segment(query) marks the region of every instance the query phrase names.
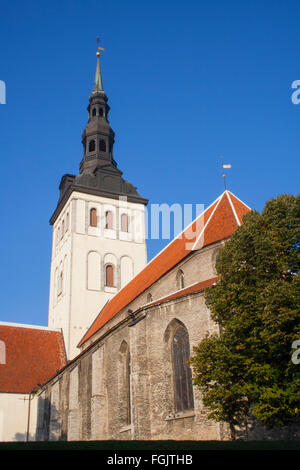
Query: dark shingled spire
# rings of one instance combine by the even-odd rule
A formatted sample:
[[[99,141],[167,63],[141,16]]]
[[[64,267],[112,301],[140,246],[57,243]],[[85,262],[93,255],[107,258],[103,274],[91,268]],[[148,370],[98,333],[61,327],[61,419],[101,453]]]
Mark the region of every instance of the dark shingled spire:
[[[134,186],[130,183],[122,178],[122,172],[117,168],[117,164],[113,155],[113,149],[115,138],[115,134],[109,123],[108,119],[110,108],[108,104],[108,98],[104,91],[100,63],[100,52],[97,51],[97,61],[94,88],[89,97],[89,104],[87,109],[89,114],[88,122],[82,134],[83,156],[79,169],[79,175],[73,175],[67,174],[63,176],[59,187],[60,191],[60,195],[57,207],[49,222],[53,224],[71,193],[75,191],[117,199],[126,197],[129,202],[141,203],[146,205],[148,201],[140,196]],[[99,47],[98,50],[104,50]]]

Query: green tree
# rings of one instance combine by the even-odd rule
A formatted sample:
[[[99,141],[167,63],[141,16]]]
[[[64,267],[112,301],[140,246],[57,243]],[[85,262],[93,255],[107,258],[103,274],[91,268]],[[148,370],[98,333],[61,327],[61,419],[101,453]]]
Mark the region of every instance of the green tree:
[[[291,348],[293,341],[300,339],[300,196],[282,195],[267,202],[261,214],[256,211],[249,212],[244,218],[242,224],[220,250],[217,261],[217,272],[221,277],[215,287],[207,289],[205,295],[213,319],[219,327],[219,333],[206,336],[194,350],[194,354],[190,361],[194,371],[194,384],[201,390],[204,404],[209,410],[209,418],[229,423],[234,437],[234,426],[243,423],[250,412],[269,428],[288,424],[300,415],[300,365],[295,365],[291,359],[293,352]]]

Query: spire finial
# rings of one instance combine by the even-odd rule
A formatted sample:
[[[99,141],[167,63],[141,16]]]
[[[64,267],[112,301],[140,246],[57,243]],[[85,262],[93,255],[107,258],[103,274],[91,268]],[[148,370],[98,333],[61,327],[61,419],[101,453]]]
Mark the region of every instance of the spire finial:
[[[97,50],[96,54],[97,58],[97,64],[95,77],[94,88],[93,92],[103,92],[103,85],[101,73],[100,62],[100,51],[104,51],[104,48],[100,47],[100,39],[101,38],[97,37]]]
[[[105,49],[101,47],[100,46],[100,39],[101,38],[97,37],[97,49],[98,49],[96,53],[96,54],[99,58],[100,54],[100,51],[104,51]]]
[[[224,169],[229,168],[227,169],[231,168],[231,164],[224,164],[223,161],[223,156],[221,156],[222,164],[222,175],[224,183],[224,188],[226,192],[226,175],[224,171]]]

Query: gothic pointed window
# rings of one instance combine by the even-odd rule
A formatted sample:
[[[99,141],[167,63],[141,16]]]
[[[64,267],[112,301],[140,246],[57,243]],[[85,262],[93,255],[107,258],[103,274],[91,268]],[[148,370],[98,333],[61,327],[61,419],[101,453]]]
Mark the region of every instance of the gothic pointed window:
[[[127,214],[122,214],[121,217],[121,231],[123,232],[127,232],[129,231],[128,216]]]
[[[104,139],[100,139],[99,144],[99,151],[106,152],[106,144]]]
[[[95,151],[95,140],[91,140],[89,143],[89,152]]]
[[[105,285],[108,287],[114,287],[114,266],[112,265],[107,265],[105,269]]]
[[[97,212],[96,208],[92,208],[90,211],[90,226],[95,227],[97,227]]]
[[[112,211],[106,211],[105,216],[105,228],[108,229],[113,229],[113,215]]]
[[[191,369],[187,363],[190,356],[190,349],[188,332],[183,325],[178,325],[175,330],[173,335],[172,344],[173,375],[174,379],[174,388],[175,408],[177,412],[194,409],[193,391],[192,386],[192,376]]]

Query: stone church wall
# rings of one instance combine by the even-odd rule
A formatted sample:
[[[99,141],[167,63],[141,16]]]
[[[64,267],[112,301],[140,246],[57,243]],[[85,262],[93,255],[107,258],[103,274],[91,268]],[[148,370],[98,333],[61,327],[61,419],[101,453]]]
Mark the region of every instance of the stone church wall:
[[[37,440],[177,440],[227,440],[231,438],[228,426],[209,420],[198,389],[194,387],[192,391],[194,406],[184,411],[177,411],[175,404],[174,358],[171,346],[176,328],[181,327],[187,331],[190,353],[193,354],[193,349],[207,333],[217,331],[217,325],[212,321],[202,292],[186,295],[176,299],[163,301],[158,304],[142,306],[146,303],[147,291],[137,298],[98,332],[96,339],[91,343],[56,376],[41,388],[38,393],[40,402],[38,415]],[[194,253],[168,273],[151,287],[153,300],[178,290],[176,283],[178,270],[183,270],[185,286],[216,276],[214,269],[217,246],[213,246]],[[289,436],[288,432],[274,431],[268,434],[263,428],[252,424],[238,431],[238,437],[244,439],[268,439],[271,434],[273,439]],[[139,315],[143,318],[131,327],[127,309],[135,310],[140,307]]]

